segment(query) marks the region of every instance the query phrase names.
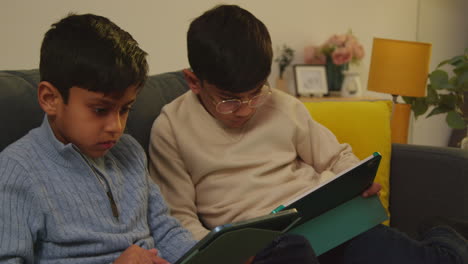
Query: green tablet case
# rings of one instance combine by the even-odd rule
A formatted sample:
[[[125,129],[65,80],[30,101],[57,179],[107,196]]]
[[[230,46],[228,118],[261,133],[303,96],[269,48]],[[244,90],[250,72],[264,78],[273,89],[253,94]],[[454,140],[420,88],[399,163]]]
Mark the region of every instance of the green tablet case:
[[[248,260],[251,256],[255,256],[258,252],[269,244],[277,237],[289,230],[300,218],[296,209],[282,211],[278,214],[271,214],[240,222],[220,226],[214,229],[203,239],[198,243],[174,264],[207,264],[211,263],[234,264],[241,264]]]

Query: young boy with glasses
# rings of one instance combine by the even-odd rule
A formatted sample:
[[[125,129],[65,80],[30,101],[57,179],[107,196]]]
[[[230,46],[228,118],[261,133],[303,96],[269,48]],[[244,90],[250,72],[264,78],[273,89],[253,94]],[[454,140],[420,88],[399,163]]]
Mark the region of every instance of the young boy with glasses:
[[[278,205],[333,177],[339,172],[359,162],[348,144],[340,144],[329,130],[312,119],[304,105],[297,99],[279,91],[270,89],[266,80],[271,71],[272,51],[270,36],[264,24],[249,12],[237,6],[222,5],[209,10],[192,22],[187,34],[188,56],[191,69],[184,72],[190,91],[165,106],[153,125],[150,148],[150,173],[159,185],[171,208],[171,213],[199,239],[216,226],[267,214]],[[453,263],[461,258],[454,250],[436,246],[422,245],[389,228],[378,226],[339,248],[331,257],[343,255],[345,260],[355,263]],[[256,256],[253,263],[312,263],[316,261],[308,244],[299,238],[284,236]],[[375,183],[363,195],[375,195],[381,188]]]

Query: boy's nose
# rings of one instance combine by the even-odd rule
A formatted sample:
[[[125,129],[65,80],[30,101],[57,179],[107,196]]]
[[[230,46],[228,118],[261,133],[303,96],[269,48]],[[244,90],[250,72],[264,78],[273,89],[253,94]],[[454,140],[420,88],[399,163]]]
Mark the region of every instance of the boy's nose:
[[[117,114],[115,114],[109,115],[109,116],[106,128],[107,128],[107,131],[114,133],[121,133],[123,128],[123,123],[122,125],[123,120],[118,112]]]
[[[242,103],[240,107],[234,112],[235,115],[241,117],[248,116],[256,109],[249,107],[248,103]]]

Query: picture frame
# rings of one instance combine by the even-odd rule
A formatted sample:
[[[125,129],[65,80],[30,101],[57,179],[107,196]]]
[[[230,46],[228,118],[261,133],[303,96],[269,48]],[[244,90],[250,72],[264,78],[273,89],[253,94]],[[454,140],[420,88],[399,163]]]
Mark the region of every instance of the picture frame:
[[[294,69],[294,73],[296,96],[302,97],[309,96],[315,96],[320,97],[328,94],[328,86],[325,65],[301,64],[297,64],[293,66]]]

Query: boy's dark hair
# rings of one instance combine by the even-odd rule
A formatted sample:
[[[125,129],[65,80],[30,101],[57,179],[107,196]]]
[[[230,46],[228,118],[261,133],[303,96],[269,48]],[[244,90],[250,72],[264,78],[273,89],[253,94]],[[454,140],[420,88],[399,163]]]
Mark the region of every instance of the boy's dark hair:
[[[40,69],[41,81],[48,81],[57,88],[66,102],[68,101],[69,90],[73,85],[92,91],[106,94],[117,93],[122,93],[131,85],[142,86],[147,78],[148,66],[146,59],[147,53],[141,49],[131,35],[105,17],[89,14],[79,15],[71,14],[52,25],[51,29],[46,33],[41,46]]]
[[[271,71],[272,57],[272,46],[269,32],[264,24],[249,12],[235,5],[220,5],[206,12],[191,22],[187,35],[188,60],[192,69],[197,77],[202,81],[206,81],[224,90],[236,93],[248,91],[257,87],[261,82],[266,80]]]

